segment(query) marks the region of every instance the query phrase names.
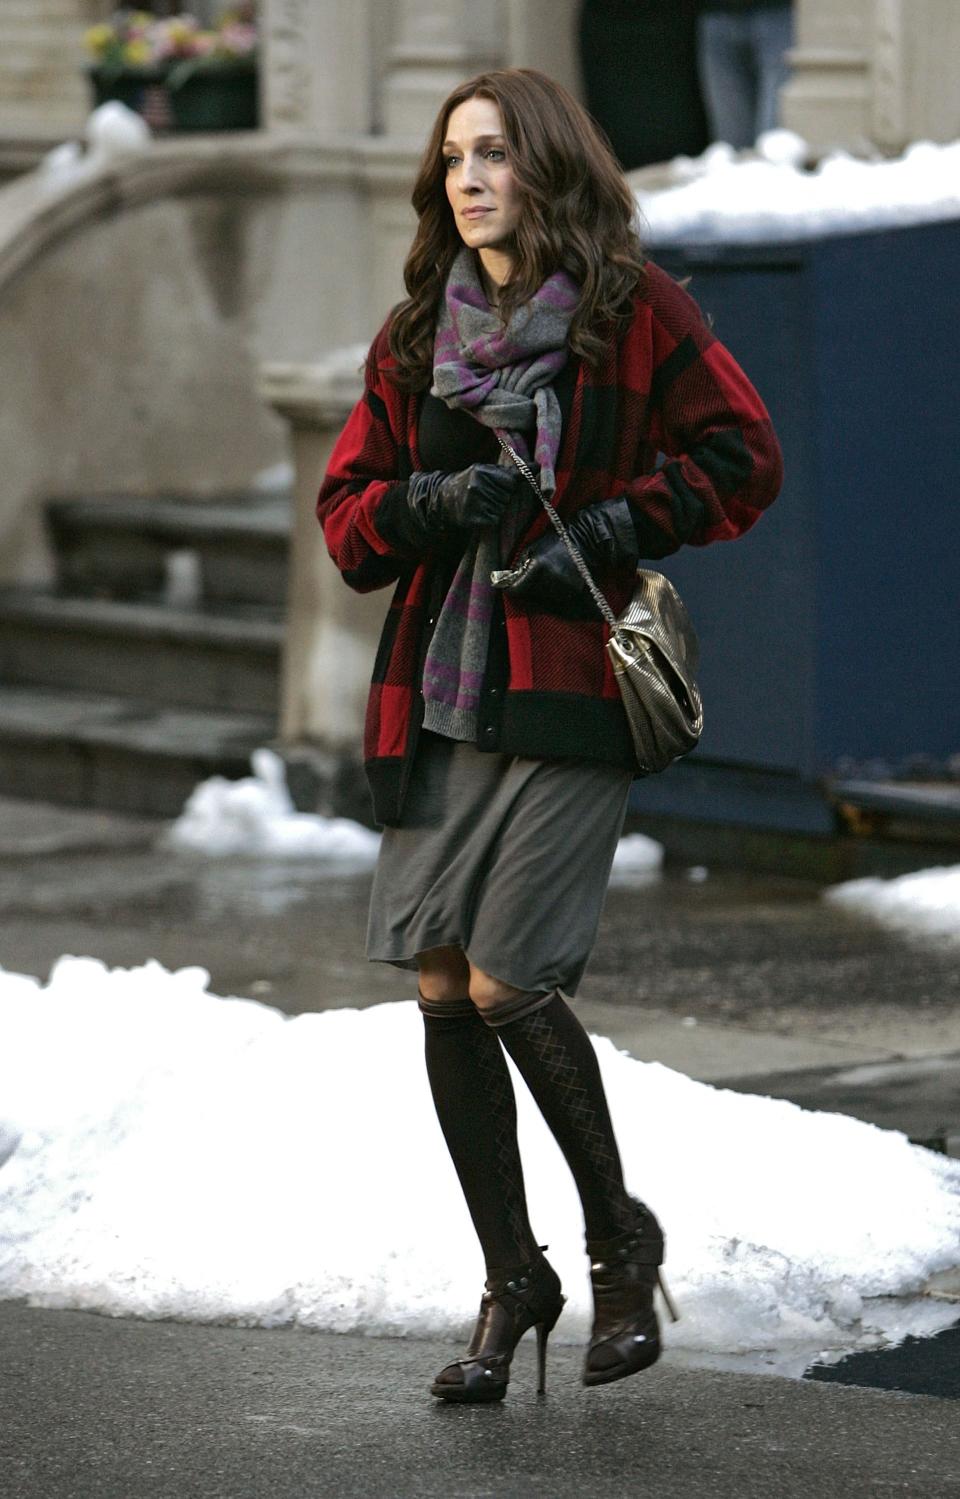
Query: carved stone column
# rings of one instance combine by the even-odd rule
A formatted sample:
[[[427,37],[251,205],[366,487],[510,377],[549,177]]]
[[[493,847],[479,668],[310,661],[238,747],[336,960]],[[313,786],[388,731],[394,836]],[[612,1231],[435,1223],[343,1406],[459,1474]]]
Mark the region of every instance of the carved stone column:
[[[303,130],[317,135],[366,134],[373,125],[372,72],[370,65],[371,0],[261,0],[261,23],[263,35],[262,112],[264,127]]]
[[[885,150],[899,153],[911,140],[928,139],[944,143],[960,137],[960,9],[955,0],[874,0],[872,48],[873,56],[873,93],[871,126],[873,139]]]
[[[544,72],[582,99],[583,93],[578,47],[577,27],[580,5],[579,0],[507,0],[507,32],[508,44],[506,62],[510,67],[532,67]]]
[[[317,492],[332,446],[363,387],[359,370],[366,351],[362,345],[335,351],[314,365],[264,365],[259,388],[264,399],[290,423],[296,479],[286,631],[281,686],[280,740],[284,747],[312,744],[330,754],[359,761],[364,713],[375,649],[389,593],[356,594],[344,584],[328,554],[315,513]]]
[[[502,65],[506,54],[507,32],[504,0],[399,0],[396,10],[394,41],[388,56],[389,69],[384,88],[384,124],[388,134],[423,141],[445,96],[460,82],[486,67]]]
[[[869,33],[873,0],[845,0],[842,5],[833,0],[795,0],[795,46],[791,58],[793,74],[780,99],[783,123],[803,136],[819,153],[838,146],[859,151],[870,150],[871,68]]]
[[[895,155],[913,140],[924,138],[945,142],[960,136],[960,9],[955,0],[843,0],[796,0],[797,44],[792,56],[793,76],[782,97],[784,123],[804,136],[819,153],[838,146],[867,153],[877,148]]]

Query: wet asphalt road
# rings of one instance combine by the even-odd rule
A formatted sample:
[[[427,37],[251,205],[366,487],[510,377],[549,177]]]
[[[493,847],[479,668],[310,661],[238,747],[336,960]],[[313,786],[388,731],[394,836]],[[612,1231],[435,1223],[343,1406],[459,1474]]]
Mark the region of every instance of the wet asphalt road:
[[[331,1335],[135,1322],[0,1304],[4,1356],[0,1365],[0,1488],[6,1499],[362,1499],[740,1499],[877,1499],[889,1494],[918,1499],[955,1499],[960,1493],[960,1426],[952,1403],[924,1397],[674,1366],[668,1356],[645,1374],[594,1391],[581,1388],[577,1350],[549,1349],[547,1396],[535,1397],[532,1339],[520,1345],[506,1402],[497,1407],[443,1407],[426,1392],[429,1378],[451,1352],[440,1344]]]
[[[362,954],[370,876],[324,873],[316,864],[203,859],[133,845],[0,858],[0,964],[44,976],[61,952],[92,954],[112,964],[136,965],[151,955],[170,967],[199,963],[210,970],[215,992],[249,994],[252,988],[286,1013],[412,997],[413,980],[390,966],[367,964]],[[697,883],[681,868],[648,885],[610,888],[599,940],[580,994],[586,999],[777,1030],[844,1028],[855,1037],[868,1014],[908,1028],[956,1015],[960,996],[960,944],[943,940],[910,941],[822,903],[818,886],[805,881],[721,870]]]

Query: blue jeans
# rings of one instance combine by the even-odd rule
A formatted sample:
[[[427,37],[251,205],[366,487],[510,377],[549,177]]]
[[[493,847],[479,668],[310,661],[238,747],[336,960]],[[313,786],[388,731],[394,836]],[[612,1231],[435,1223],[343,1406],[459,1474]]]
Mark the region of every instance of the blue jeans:
[[[738,12],[706,12],[698,18],[698,66],[712,139],[725,141],[739,150],[751,146],[762,132],[778,124],[778,94],[790,74],[784,57],[793,40],[793,16],[791,3]]]

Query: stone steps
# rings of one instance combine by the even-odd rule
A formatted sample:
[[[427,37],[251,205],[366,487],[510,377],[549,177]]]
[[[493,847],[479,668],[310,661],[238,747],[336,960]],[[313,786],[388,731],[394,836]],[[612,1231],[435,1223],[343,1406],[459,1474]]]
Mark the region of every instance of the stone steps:
[[[278,620],[171,609],[159,605],[58,597],[25,591],[0,591],[0,679],[8,683],[42,685],[141,697],[158,704],[267,713],[275,713],[283,624]]]
[[[210,503],[172,497],[158,500],[127,498],[52,501],[47,509],[48,522],[58,561],[59,591],[73,595],[121,598],[162,598],[170,593],[176,559],[191,558],[198,593],[208,605],[220,603],[258,603],[279,608],[285,599],[290,527],[290,501],[283,499],[264,500],[243,495]]]
[[[177,816],[194,785],[215,773],[234,778],[248,773],[251,750],[272,740],[276,726],[272,715],[157,706],[154,702],[130,697],[27,686],[0,689],[0,786],[4,794],[40,799],[71,806],[90,807],[166,817]]]
[[[159,816],[174,816],[197,781],[218,773],[232,778],[248,773],[250,752],[275,738],[290,516],[288,499],[227,495],[209,503],[172,495],[156,501],[125,497],[52,501],[47,512],[57,565],[56,590],[0,590],[0,794]]]

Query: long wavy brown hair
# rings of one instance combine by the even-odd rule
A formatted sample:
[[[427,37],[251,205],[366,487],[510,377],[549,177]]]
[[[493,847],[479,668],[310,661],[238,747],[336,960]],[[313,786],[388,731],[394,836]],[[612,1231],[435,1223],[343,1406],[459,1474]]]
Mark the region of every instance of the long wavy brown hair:
[[[595,122],[567,90],[542,73],[526,68],[484,73],[458,86],[443,103],[427,144],[411,198],[420,221],[403,271],[408,296],[393,313],[389,344],[397,364],[389,376],[401,389],[420,390],[431,383],[436,318],[449,270],[463,244],[446,196],[443,145],[451,112],[471,97],[491,99],[500,110],[509,162],[521,193],[521,216],[514,238],[514,268],[501,290],[499,309],[504,324],[558,268],[567,271],[582,290],[568,333],[572,352],[596,364],[611,334],[624,327],[630,316],[629,299],[643,276],[643,256],[636,225],[636,204],[610,147]]]

